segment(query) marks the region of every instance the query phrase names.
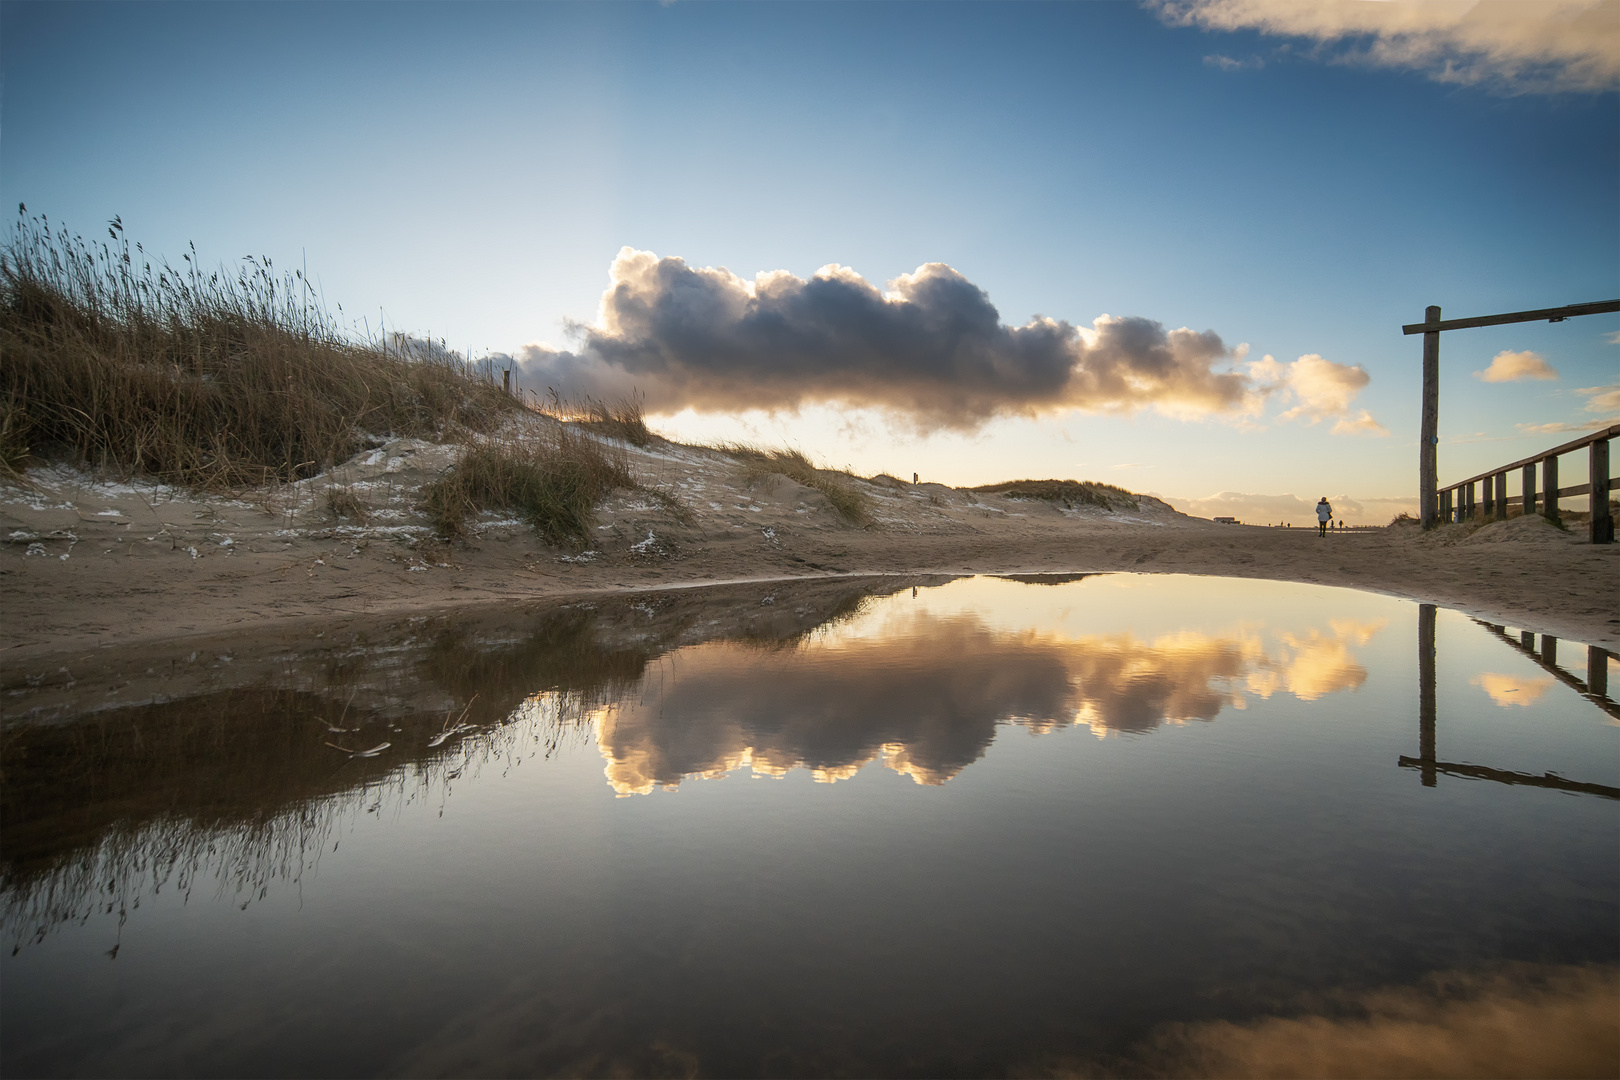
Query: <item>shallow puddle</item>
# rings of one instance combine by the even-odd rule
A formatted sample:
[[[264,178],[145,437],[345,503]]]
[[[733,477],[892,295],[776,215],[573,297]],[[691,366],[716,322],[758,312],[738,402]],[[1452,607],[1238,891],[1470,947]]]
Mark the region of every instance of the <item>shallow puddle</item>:
[[[1620,675],[1614,656],[1388,597],[1312,586],[1189,577],[1110,575],[1079,578],[840,580],[663,592],[497,613],[308,628],[279,640],[169,644],[5,673],[1,863],[7,955],[0,959],[0,1050],[7,1075],[960,1075],[1612,1073],[1620,1063],[1620,711],[1608,691]]]

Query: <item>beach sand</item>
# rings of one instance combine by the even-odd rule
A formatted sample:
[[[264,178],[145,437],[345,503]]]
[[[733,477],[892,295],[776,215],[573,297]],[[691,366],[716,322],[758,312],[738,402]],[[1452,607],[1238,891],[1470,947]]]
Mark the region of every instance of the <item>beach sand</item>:
[[[463,543],[437,542],[416,506],[421,486],[452,461],[453,447],[397,439],[310,481],[228,497],[203,496],[146,482],[110,479],[60,467],[33,470],[27,484],[0,487],[0,596],[4,612],[0,651],[9,666],[55,654],[181,637],[286,630],[297,620],[437,612],[468,605],[725,582],[872,574],[1035,574],[1121,571],[1218,575],[1307,582],[1377,591],[1450,607],[1512,627],[1620,650],[1620,545],[1590,546],[1579,526],[1566,533],[1533,516],[1478,527],[1447,526],[1426,534],[1410,525],[1318,535],[1315,529],[1214,524],[1145,498],[1137,510],[1066,509],[1045,503],[888,480],[854,481],[871,497],[872,521],[863,528],[843,522],[821,493],[777,475],[750,483],[737,462],[715,451],[663,443],[627,453],[637,480],[676,497],[686,512],[679,515],[643,492],[618,493],[600,508],[591,545],[579,553],[548,547],[520,521],[485,513]],[[333,516],[326,493],[336,483],[366,506],[364,521]]]

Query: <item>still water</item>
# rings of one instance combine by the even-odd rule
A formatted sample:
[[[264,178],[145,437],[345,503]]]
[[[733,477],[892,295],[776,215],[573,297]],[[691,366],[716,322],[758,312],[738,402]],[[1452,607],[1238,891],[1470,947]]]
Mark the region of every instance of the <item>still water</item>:
[[[1297,1070],[1303,1030],[1336,1062],[1360,1039],[1354,1071],[1413,1069],[1379,1042],[1382,1023],[1460,1043],[1536,1055],[1546,1071],[1612,1073],[1620,915],[1620,713],[1606,689],[1620,680],[1613,656],[1389,597],[1298,584],[1112,574],[1090,577],[840,580],[663,592],[518,610],[306,628],[275,641],[215,639],[5,671],[0,1050],[6,1075],[1031,1075]]]

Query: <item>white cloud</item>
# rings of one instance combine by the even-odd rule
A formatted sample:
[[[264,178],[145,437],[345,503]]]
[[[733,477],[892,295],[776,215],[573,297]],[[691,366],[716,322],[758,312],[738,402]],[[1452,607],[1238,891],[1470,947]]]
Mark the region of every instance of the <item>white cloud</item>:
[[[1584,407],[1585,411],[1598,414],[1620,414],[1620,384],[1576,389],[1577,393],[1589,398]]]
[[[1341,418],[1336,422],[1331,430],[1333,434],[1386,436],[1390,433],[1382,424],[1375,420],[1367,410],[1361,410],[1358,416]]]
[[[1292,363],[1280,362],[1270,355],[1249,363],[1249,371],[1259,387],[1287,399],[1291,398],[1298,403],[1278,416],[1281,421],[1300,419],[1314,425],[1326,419],[1337,419],[1332,431],[1336,434],[1369,434],[1388,435],[1387,431],[1364,409],[1355,417],[1348,416],[1351,406],[1359,393],[1371,381],[1368,373],[1358,365],[1345,365],[1328,360],[1317,354],[1304,354]]]
[[[1565,433],[1579,433],[1588,431],[1599,425],[1595,420],[1576,423],[1564,422],[1552,422],[1539,424],[1523,423],[1515,423],[1515,428],[1523,435],[1560,434]],[[1455,442],[1461,440],[1451,440]]]
[[[1257,70],[1265,67],[1265,61],[1257,56],[1252,56],[1246,60],[1241,60],[1219,54],[1212,54],[1204,57],[1204,64],[1214,67],[1226,72],[1231,72],[1243,70]]]
[[[1436,81],[1487,86],[1509,93],[1610,92],[1620,80],[1620,5],[1613,0],[1428,0],[1420,3],[1349,0],[1149,0],[1162,19],[1171,24],[1220,31],[1254,31],[1276,37],[1303,39],[1313,45],[1310,55],[1327,61],[1416,70]]]
[[[1147,318],[1100,315],[1087,328],[1039,315],[1021,326],[1006,325],[984,291],[946,264],[928,263],[889,282],[883,292],[848,267],[828,264],[807,280],[785,271],[760,272],[751,282],[724,268],[690,268],[683,260],[625,247],[613,262],[595,325],[574,326],[582,341],[578,353],[529,345],[518,360],[521,385],[612,399],[639,390],[650,412],[788,410],[819,403],[876,408],[925,428],[975,430],[995,416],[1028,416],[1070,410],[1129,414],[1147,408],[1181,419],[1249,416],[1261,409],[1266,392],[1236,363],[1241,356],[1211,330],[1172,329]]]
[[[1486,370],[1473,372],[1473,377],[1492,383],[1531,380],[1553,381],[1559,379],[1559,373],[1543,357],[1532,351],[1509,351],[1505,350],[1495,355]]]

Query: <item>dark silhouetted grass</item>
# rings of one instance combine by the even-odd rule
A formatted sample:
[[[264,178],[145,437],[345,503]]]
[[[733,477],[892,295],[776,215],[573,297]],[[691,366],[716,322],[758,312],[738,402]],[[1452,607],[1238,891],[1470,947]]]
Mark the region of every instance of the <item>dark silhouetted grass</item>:
[[[474,377],[460,357],[413,343],[353,342],[326,311],[301,271],[278,276],[269,258],[245,259],[236,271],[204,272],[189,252],[181,269],[149,262],[139,243],[131,247],[118,220],[110,223],[106,241],[92,242],[53,229],[45,218],[20,218],[0,251],[0,464],[15,474],[31,459],[62,458],[134,472],[197,488],[230,488],[306,477],[361,450],[368,435],[439,436],[451,424],[475,431],[490,430],[520,406],[490,381]]]

